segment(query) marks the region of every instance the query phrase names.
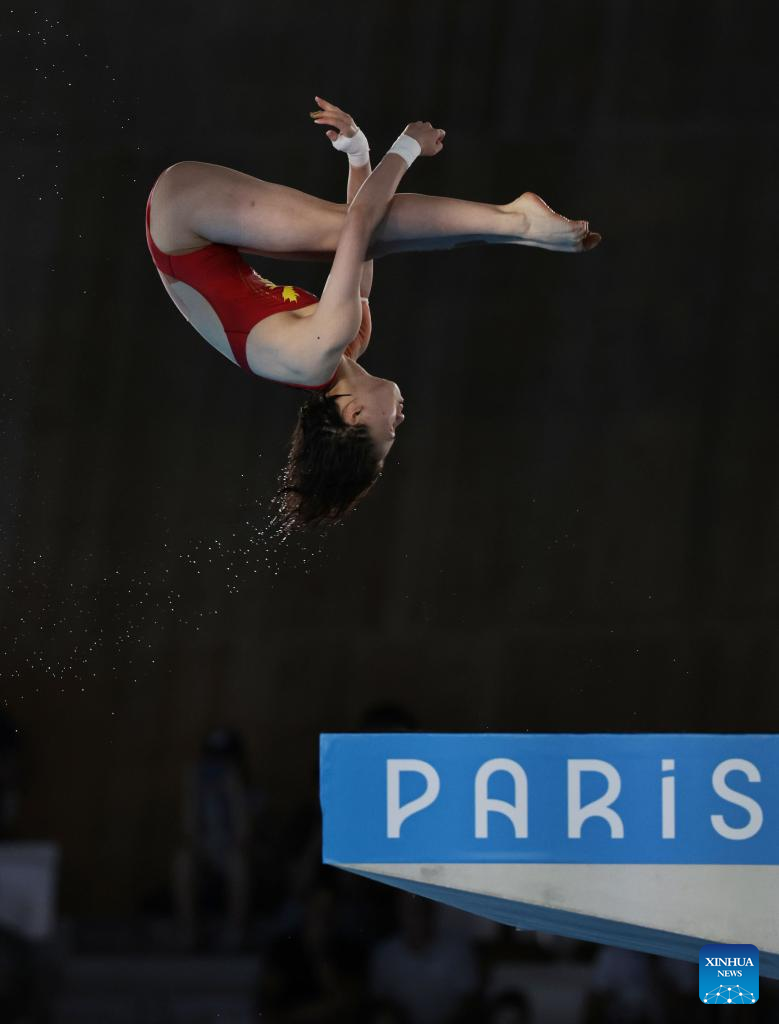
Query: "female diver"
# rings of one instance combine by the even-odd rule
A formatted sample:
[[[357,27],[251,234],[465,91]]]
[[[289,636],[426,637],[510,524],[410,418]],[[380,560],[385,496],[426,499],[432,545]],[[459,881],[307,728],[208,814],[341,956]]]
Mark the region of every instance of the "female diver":
[[[312,392],[299,411],[281,493],[285,516],[290,524],[319,525],[339,521],[376,482],[403,418],[403,397],[395,383],[371,375],[358,364],[371,336],[369,301],[374,258],[397,252],[442,249],[477,243],[510,243],[578,253],[597,246],[601,236],[590,232],[587,222],[570,220],[552,211],[538,196],[527,192],[504,206],[395,191],[414,158],[440,153],[445,132],[424,121],[411,122],[372,171],[367,140],[348,113],[317,96],[318,110],[310,113],[315,123],[331,126],[326,133],[335,148],[349,155],[347,204],[335,203],[219,165],[185,160],[164,170],[152,188],[146,207],[146,240],[166,290],[189,323],[221,353],[252,374]],[[320,299],[299,287],[274,284],[254,271],[240,253],[279,259],[332,259],[332,266]]]

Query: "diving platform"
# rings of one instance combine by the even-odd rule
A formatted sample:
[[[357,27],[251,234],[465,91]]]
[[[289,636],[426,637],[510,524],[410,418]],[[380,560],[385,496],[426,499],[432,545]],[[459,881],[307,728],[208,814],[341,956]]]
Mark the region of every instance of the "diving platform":
[[[779,735],[672,734],[391,734],[322,734],[320,745],[323,862],[521,929],[538,930],[697,962],[700,948],[711,942],[752,944],[760,950],[760,975],[779,979]]]

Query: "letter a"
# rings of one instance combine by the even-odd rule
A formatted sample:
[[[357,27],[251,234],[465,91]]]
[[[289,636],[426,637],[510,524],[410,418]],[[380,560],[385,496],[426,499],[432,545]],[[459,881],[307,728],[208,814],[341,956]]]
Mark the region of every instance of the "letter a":
[[[488,838],[488,815],[491,811],[503,814],[513,823],[515,838],[528,838],[528,790],[526,773],[518,763],[510,759],[496,758],[484,763],[477,772],[475,783],[475,838]],[[514,803],[488,796],[489,780],[495,772],[506,772],[514,779]]]

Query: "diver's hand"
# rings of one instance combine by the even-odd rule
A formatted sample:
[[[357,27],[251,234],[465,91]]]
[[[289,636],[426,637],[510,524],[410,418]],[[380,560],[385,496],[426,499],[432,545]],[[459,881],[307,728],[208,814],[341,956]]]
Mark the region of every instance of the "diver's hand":
[[[340,137],[351,138],[355,136],[359,129],[352,117],[336,106],[316,95],[315,100],[320,108],[319,110],[310,112],[310,117],[318,124],[324,124],[332,126],[325,134],[332,143]]]
[[[420,144],[422,156],[433,156],[441,151],[446,130],[434,128],[429,121],[417,121],[409,124],[402,133],[416,140]]]

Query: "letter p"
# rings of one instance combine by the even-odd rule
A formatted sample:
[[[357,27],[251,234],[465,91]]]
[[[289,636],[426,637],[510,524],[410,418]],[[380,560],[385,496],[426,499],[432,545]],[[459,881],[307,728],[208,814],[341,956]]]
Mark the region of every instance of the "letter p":
[[[413,759],[387,759],[387,838],[399,838],[402,824],[406,819],[431,805],[438,797],[440,790],[440,778],[435,769],[425,761]],[[400,777],[402,772],[414,772],[423,776],[426,782],[426,788],[420,796],[402,805],[400,803]]]

